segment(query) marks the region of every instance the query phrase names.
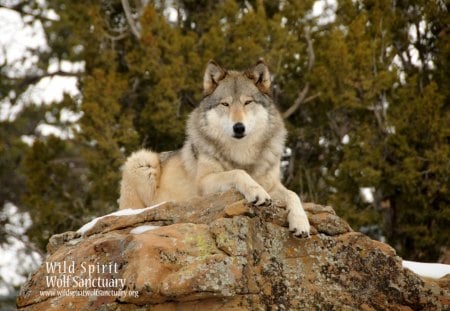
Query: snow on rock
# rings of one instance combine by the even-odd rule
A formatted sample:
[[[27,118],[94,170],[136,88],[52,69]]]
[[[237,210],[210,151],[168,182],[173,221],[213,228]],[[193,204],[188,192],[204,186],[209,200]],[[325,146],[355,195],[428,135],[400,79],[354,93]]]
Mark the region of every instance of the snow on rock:
[[[450,265],[445,264],[433,263],[425,263],[409,261],[404,260],[402,263],[404,268],[408,269],[420,276],[425,277],[431,278],[438,279],[450,273]]]
[[[131,230],[130,233],[133,234],[140,234],[148,231],[153,230],[160,228],[160,226],[148,225],[143,225],[138,227],[137,227]]]
[[[94,227],[97,222],[99,220],[109,216],[126,216],[139,214],[147,210],[153,209],[166,203],[167,202],[162,202],[155,205],[141,209],[125,209],[114,212],[94,219],[84,225],[79,229],[76,231],[82,235]]]

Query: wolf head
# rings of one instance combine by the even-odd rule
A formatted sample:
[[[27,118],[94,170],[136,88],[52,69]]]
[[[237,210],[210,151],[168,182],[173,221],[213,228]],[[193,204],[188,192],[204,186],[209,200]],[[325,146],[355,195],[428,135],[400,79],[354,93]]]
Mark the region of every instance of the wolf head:
[[[261,61],[245,71],[241,72],[224,69],[211,60],[206,67],[203,81],[204,97],[200,104],[191,114],[188,120],[186,130],[187,137],[185,152],[188,158],[194,159],[200,154],[207,154],[221,160],[222,164],[228,167],[248,169],[257,161],[266,163],[268,167],[276,166],[282,153],[286,136],[286,131],[282,117],[273,102],[270,92],[270,75],[267,66]]]
[[[254,66],[243,72],[232,71],[223,69],[213,61],[210,61],[206,68],[203,81],[204,98],[200,104],[200,109],[204,112],[204,116],[209,130],[219,135],[226,136],[237,141],[244,140],[248,137],[254,136],[263,130],[267,130],[267,124],[273,109],[273,102],[270,95],[270,74],[268,69],[264,62],[260,61]]]

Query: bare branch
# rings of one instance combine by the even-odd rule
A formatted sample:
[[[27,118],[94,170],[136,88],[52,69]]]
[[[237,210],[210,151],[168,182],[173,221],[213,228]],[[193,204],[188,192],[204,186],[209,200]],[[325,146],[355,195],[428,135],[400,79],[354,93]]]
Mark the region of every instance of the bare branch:
[[[319,93],[314,95],[307,98],[306,97],[308,93],[309,89],[309,82],[306,82],[305,86],[299,93],[293,105],[286,110],[282,115],[285,119],[289,117],[298,110],[301,104],[308,102],[321,95]],[[308,27],[305,27],[304,32],[305,38],[307,42],[308,63],[307,66],[307,74],[311,71],[314,65],[315,61],[315,55],[313,45]]]
[[[308,62],[308,67],[307,65],[308,70],[307,72],[309,73],[314,65],[315,61],[315,55],[312,42],[310,35],[309,28],[307,27],[305,27],[304,32],[307,43]]]
[[[309,89],[309,82],[307,82],[305,86],[301,92],[299,94],[291,107],[282,114],[285,119],[292,115],[300,106],[305,98]]]
[[[116,36],[110,35],[109,33],[105,32],[105,36],[109,39],[113,41],[118,41],[123,39],[127,37],[128,35],[129,34],[125,32]]]
[[[304,88],[299,94],[293,105],[281,115],[285,118],[285,119],[289,117],[299,108],[301,104],[304,104],[318,97],[322,93],[318,93],[309,97],[305,99],[306,95],[309,90],[309,83],[307,83]]]
[[[134,21],[133,16],[132,18],[131,9],[128,0],[121,0],[122,6],[123,7],[126,18],[132,33],[139,41],[141,37],[140,31],[140,27],[139,24]]]
[[[315,94],[311,96],[310,96],[303,101],[302,103],[307,103],[320,96],[321,94],[320,92]]]

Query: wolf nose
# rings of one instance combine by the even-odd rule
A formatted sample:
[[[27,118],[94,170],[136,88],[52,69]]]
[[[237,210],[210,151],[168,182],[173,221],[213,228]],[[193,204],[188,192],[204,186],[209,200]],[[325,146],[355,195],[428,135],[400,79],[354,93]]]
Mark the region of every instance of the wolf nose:
[[[242,138],[244,135],[245,129],[245,125],[242,123],[239,122],[235,124],[234,123],[233,130],[235,134],[235,137],[240,138]]]

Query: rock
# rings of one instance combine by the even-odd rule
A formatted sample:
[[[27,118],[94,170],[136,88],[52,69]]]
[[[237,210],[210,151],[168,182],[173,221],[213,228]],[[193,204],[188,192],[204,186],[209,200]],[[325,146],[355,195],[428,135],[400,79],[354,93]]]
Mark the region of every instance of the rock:
[[[408,270],[402,269],[401,260],[388,245],[375,241],[360,233],[353,232],[347,223],[336,215],[332,208],[310,203],[304,205],[312,226],[312,237],[305,239],[295,238],[288,230],[286,220],[287,210],[275,205],[256,207],[246,204],[241,195],[233,191],[195,199],[183,203],[165,203],[155,207],[104,216],[86,226],[79,232],[71,232],[52,237],[48,245],[49,257],[24,285],[17,300],[18,310],[312,310],[445,310],[449,304],[449,288],[434,282],[426,282]]]
[[[250,216],[253,215],[250,208],[244,199],[240,201],[236,202],[229,205],[225,207],[224,211],[226,215],[230,217],[242,215],[246,215]]]
[[[81,233],[69,231],[61,234],[57,234],[52,236],[49,240],[49,242],[47,245],[47,249],[48,253],[52,253],[62,245],[67,242],[69,242],[72,244],[76,244],[77,242],[77,238],[81,237]]]

